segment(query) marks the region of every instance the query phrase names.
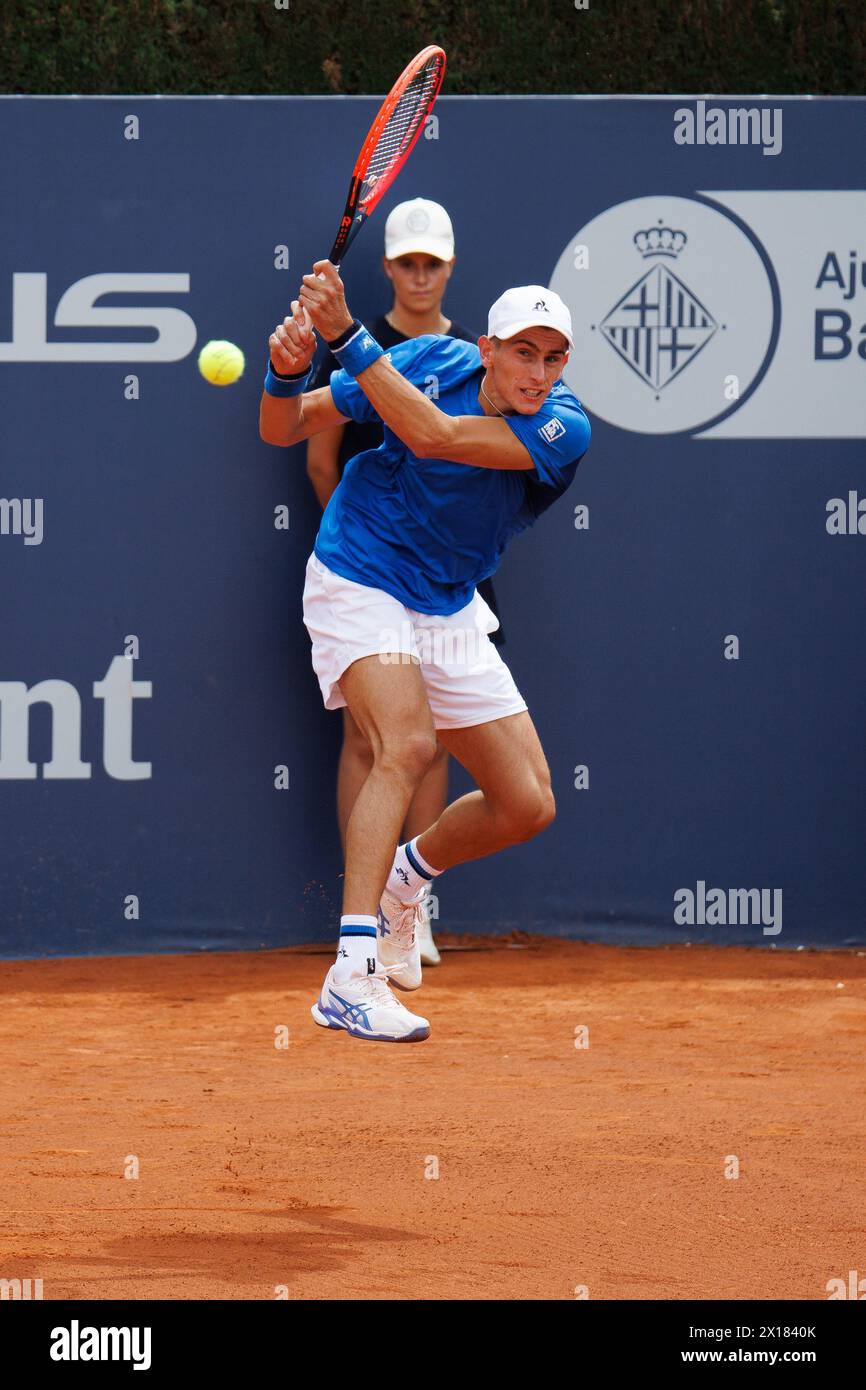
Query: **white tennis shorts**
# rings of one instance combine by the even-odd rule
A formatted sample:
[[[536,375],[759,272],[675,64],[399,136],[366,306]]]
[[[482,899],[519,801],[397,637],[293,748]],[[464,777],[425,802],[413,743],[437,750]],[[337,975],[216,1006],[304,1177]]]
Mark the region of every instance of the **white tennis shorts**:
[[[478,592],[467,606],[451,616],[434,616],[410,610],[388,592],[343,578],[326,567],[313,552],[308,560],[303,601],[304,620],[312,643],[312,660],[326,709],[333,710],[347,705],[339,686],[340,677],[357,659],[377,655],[386,665],[418,660],[436,729],[467,728],[527,710],[509,670],[488,635],[500,625],[496,616]]]

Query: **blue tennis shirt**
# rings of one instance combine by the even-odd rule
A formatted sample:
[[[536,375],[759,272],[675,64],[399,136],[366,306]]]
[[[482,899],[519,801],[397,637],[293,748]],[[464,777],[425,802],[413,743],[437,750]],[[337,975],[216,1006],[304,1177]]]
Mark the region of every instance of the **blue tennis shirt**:
[[[576,396],[561,381],[556,383],[538,413],[503,417],[531,455],[533,469],[503,470],[415,456],[385,424],[383,445],[350,459],[323,515],[314,550],[321,562],[341,577],[388,592],[407,607],[426,614],[449,616],[470,603],[478,583],[495,572],[509,539],[528,527],[568,488],[590,441],[590,424]],[[393,366],[449,416],[484,415],[476,397],[483,373],[478,346],[445,336],[426,335],[398,344],[387,354]],[[340,414],[360,423],[381,419],[353,377],[341,370],[332,373],[330,387]]]

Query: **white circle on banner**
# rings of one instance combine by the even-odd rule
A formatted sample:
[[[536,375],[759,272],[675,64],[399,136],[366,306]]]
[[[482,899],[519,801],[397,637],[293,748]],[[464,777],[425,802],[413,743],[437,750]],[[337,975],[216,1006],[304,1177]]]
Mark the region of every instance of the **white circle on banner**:
[[[549,284],[570,306],[575,346],[563,377],[591,413],[621,428],[651,435],[695,430],[736,409],[765,366],[776,339],[773,285],[756,243],[733,219],[717,208],[692,198],[652,196],[629,200],[607,209],[574,234],[557,262]]]

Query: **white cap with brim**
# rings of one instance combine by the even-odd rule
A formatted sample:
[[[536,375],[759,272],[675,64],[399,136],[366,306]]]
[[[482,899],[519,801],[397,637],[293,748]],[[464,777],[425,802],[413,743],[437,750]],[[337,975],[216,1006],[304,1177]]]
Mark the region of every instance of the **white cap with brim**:
[[[444,261],[450,261],[454,255],[454,235],[450,218],[443,206],[420,197],[400,204],[391,211],[385,224],[385,256],[389,261],[410,253],[428,254]]]
[[[574,347],[572,324],[570,312],[563,300],[554,292],[543,286],[533,285],[510,288],[490,308],[488,319],[488,336],[506,340],[531,327],[547,327],[555,330],[565,337],[570,348]]]

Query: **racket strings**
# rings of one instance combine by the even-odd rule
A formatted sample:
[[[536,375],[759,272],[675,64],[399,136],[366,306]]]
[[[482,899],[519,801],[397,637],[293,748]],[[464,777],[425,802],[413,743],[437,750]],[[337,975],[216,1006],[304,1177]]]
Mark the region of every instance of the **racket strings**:
[[[377,190],[383,179],[413,140],[437,93],[440,80],[441,59],[437,55],[416,74],[401,95],[389,117],[372,153],[358,200],[361,204]]]

